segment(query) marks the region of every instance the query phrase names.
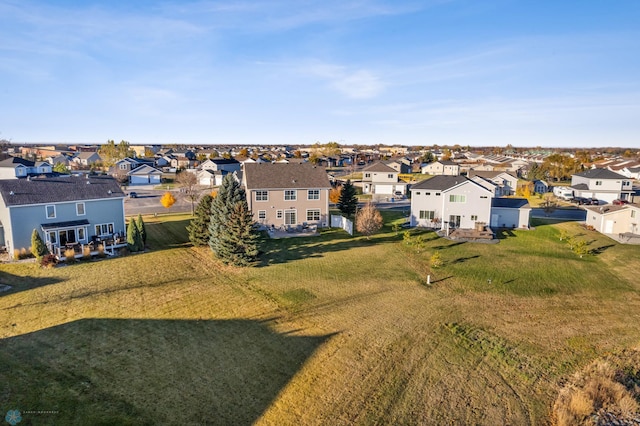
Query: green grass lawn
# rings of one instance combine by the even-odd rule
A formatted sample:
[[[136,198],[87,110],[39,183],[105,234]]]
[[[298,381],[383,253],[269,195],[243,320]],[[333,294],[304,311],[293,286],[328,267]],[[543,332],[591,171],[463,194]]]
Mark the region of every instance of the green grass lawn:
[[[337,230],[323,231],[319,237],[266,240],[256,268],[239,269],[223,265],[213,259],[208,249],[190,247],[185,229],[190,216],[146,217],[149,252],[44,270],[31,263],[2,264],[0,284],[12,285],[12,290],[0,294],[0,410],[53,411],[57,413],[23,414],[24,424],[364,424],[545,424],[560,384],[572,373],[595,358],[640,344],[640,282],[635,275],[640,268],[640,246],[623,246],[574,223],[538,223],[533,231],[515,231],[502,235],[499,244],[476,244],[447,241],[428,231],[409,231],[413,239],[420,234],[424,246],[408,245],[389,225],[405,221],[403,216],[385,212],[386,227],[369,241]],[[559,238],[562,229],[587,241],[597,254],[580,259]],[[442,255],[443,267],[432,270],[429,259],[436,250]]]

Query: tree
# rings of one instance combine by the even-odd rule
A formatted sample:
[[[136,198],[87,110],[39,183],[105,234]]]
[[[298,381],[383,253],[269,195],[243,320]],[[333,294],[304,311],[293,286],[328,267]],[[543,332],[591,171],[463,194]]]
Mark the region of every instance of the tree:
[[[437,269],[443,265],[442,257],[441,256],[440,251],[436,250],[432,255],[430,259],[431,266],[433,269]]]
[[[187,200],[191,202],[191,213],[193,217],[195,208],[195,204],[200,197],[200,191],[198,188],[198,183],[197,176],[193,173],[184,171],[179,173],[176,178],[176,183],[180,189],[181,193]]]
[[[65,164],[60,162],[55,164],[52,169],[55,172],[62,174],[68,174],[70,173],[69,169]]]
[[[160,202],[165,208],[169,208],[177,201],[171,192],[166,192],[161,198]]]
[[[137,218],[136,222],[135,222],[141,237],[142,243],[142,248],[143,250],[146,244],[147,238],[146,226],[140,213]]]
[[[339,201],[342,188],[341,186],[337,186],[339,187],[332,188],[329,193],[329,201],[332,203],[337,204]]]
[[[364,235],[369,239],[371,235],[381,229],[383,222],[382,216],[376,207],[369,201],[358,213],[356,217],[356,227],[357,231]]]
[[[31,253],[39,260],[45,255],[49,254],[49,251],[37,230],[33,229],[31,240]]]
[[[225,263],[241,266],[246,266],[254,260],[258,253],[258,234],[253,220],[253,216],[248,207],[245,192],[231,174],[227,174],[224,179],[217,195],[211,203],[211,217],[209,227],[210,236],[209,245],[214,254]]]
[[[214,197],[208,194],[203,196],[195,210],[194,217],[186,227],[190,240],[194,246],[206,246],[209,242],[210,235],[209,228],[211,217],[211,207]]]
[[[350,217],[354,215],[356,211],[358,202],[356,195],[356,190],[350,180],[347,180],[342,187],[339,199],[337,205],[337,207],[341,212],[344,216]]]
[[[127,238],[126,240],[128,249],[132,252],[136,252],[144,249],[144,248],[140,233],[137,225],[135,219],[132,218],[129,222],[127,229]]]

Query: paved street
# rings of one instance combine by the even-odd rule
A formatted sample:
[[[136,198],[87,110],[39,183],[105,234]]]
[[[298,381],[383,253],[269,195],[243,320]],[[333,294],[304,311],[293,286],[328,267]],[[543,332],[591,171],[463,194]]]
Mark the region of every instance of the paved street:
[[[571,221],[582,221],[586,220],[586,210],[579,208],[556,208],[552,213],[547,213],[541,208],[533,208],[531,212],[531,217],[538,218],[548,218],[564,220]]]
[[[125,191],[126,195],[132,192],[137,192],[137,198],[126,198],[124,203],[125,207],[125,215],[130,216],[141,214],[145,215],[159,213],[179,213],[191,211],[191,205],[177,189],[171,191],[176,199],[176,203],[168,209],[161,205],[160,200],[166,190],[142,189],[134,187],[130,187]]]

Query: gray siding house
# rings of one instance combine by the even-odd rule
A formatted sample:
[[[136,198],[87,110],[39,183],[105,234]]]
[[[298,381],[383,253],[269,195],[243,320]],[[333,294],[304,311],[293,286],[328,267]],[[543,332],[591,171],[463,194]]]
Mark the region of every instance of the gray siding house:
[[[97,239],[108,239],[125,233],[124,195],[115,179],[111,177],[95,177],[63,176],[52,178],[10,179],[0,181],[0,244],[10,252],[24,248],[28,250],[31,244],[31,233],[36,229],[51,251],[74,244],[85,244]]]

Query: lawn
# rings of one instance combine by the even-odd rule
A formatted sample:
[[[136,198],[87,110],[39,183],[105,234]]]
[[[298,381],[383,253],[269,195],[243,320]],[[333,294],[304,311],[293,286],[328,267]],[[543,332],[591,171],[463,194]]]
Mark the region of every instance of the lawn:
[[[14,288],[0,295],[0,410],[51,411],[55,413],[24,413],[22,422],[36,424],[382,424],[538,424],[546,422],[560,384],[576,370],[598,357],[640,344],[640,284],[633,272],[640,269],[640,246],[621,246],[574,223],[538,224],[535,230],[504,233],[498,245],[448,242],[427,231],[409,231],[412,242],[420,235],[423,245],[406,244],[402,231],[395,233],[389,225],[405,218],[385,213],[386,227],[369,241],[337,230],[324,231],[319,237],[267,240],[256,268],[239,269],[219,264],[205,248],[191,248],[184,229],[189,216],[146,217],[150,251],[146,253],[43,270],[32,263],[3,264],[0,282]],[[561,229],[588,241],[597,254],[580,259],[559,238]],[[437,250],[445,265],[431,270],[429,258]]]

